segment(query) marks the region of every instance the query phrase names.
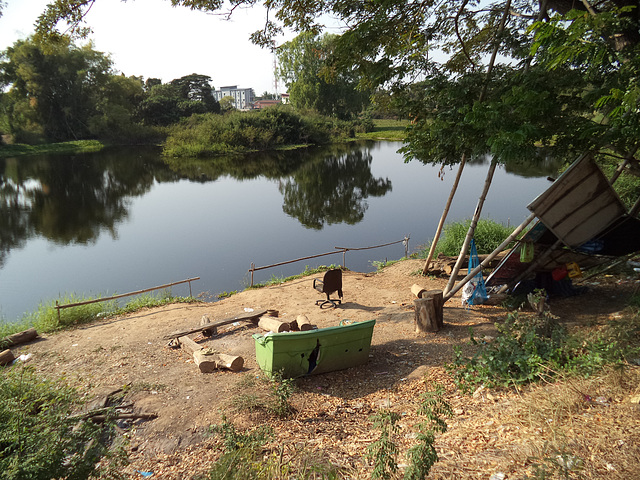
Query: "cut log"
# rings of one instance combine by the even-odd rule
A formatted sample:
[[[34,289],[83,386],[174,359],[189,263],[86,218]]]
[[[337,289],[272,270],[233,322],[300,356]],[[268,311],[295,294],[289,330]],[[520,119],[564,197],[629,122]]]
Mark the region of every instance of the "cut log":
[[[271,331],[279,333],[291,330],[290,326],[287,322],[282,322],[276,318],[267,316],[262,316],[258,322],[258,326],[266,331]]]
[[[213,355],[207,355],[204,348],[193,352],[193,356],[195,364],[197,365],[201,373],[211,373],[218,369],[218,365]]]
[[[11,363],[15,360],[15,356],[13,354],[11,350],[7,349],[0,353],[0,365],[7,365]]]
[[[215,360],[218,365],[218,368],[225,368],[235,372],[236,371],[240,371],[243,367],[244,361],[241,356],[236,356],[225,354],[218,353],[214,354]]]
[[[416,333],[433,332],[439,331],[443,326],[443,293],[440,289],[423,292],[421,298],[414,300],[415,310],[415,321]]]
[[[30,329],[10,335],[1,340],[0,343],[8,347],[17,345],[29,342],[33,340],[38,337],[37,332],[35,328],[30,328]]]
[[[173,333],[164,337],[165,340],[169,340],[173,338],[177,338],[199,332],[213,327],[217,327],[229,324],[239,321],[253,321],[267,312],[266,310],[258,310],[260,311],[251,312],[214,322],[190,329]]]
[[[416,284],[414,284],[411,288],[411,292],[418,298],[422,298],[422,294],[427,290],[423,288]]]
[[[313,327],[310,322],[307,316],[303,314],[300,315],[299,314],[291,325],[292,329],[296,329],[302,331],[308,331],[313,329]]]
[[[225,368],[234,371],[240,371],[243,367],[244,361],[243,357],[217,353],[209,348],[204,348],[199,344],[187,336],[179,338],[180,343],[189,350],[193,352],[194,361],[202,373],[210,373],[220,368]]]

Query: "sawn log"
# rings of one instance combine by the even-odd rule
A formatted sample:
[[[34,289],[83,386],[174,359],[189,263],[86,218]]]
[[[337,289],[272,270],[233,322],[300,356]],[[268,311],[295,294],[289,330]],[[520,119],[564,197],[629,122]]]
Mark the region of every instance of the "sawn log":
[[[204,348],[187,336],[183,336],[178,339],[181,344],[193,352],[194,361],[202,373],[210,373],[221,368],[225,368],[235,372],[241,370],[245,360],[239,356],[235,356],[213,352],[211,348]]]
[[[7,365],[14,361],[16,359],[15,358],[11,350],[7,349],[0,353],[0,365]]]

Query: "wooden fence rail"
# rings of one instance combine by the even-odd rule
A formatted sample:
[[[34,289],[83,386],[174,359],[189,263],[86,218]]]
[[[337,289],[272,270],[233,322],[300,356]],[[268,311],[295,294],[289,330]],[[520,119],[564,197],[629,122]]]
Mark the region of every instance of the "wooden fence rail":
[[[343,254],[343,266],[346,266],[346,260],[345,256],[347,251],[354,251],[365,250],[383,247],[400,243],[404,244],[406,258],[408,255],[409,243],[410,235],[400,240],[379,245],[364,247],[334,247],[336,251],[329,252],[313,255],[276,263],[264,266],[256,267],[252,261],[249,271],[251,275],[251,282],[250,286],[254,286],[254,272],[278,266],[280,266],[304,260],[341,253]]]
[[[190,296],[192,297],[191,282],[200,279],[200,276],[191,278],[154,287],[136,291],[122,294],[115,295],[110,297],[101,298],[60,305],[56,300],[56,307],[58,316],[58,320],[60,320],[60,310],[73,307],[101,302],[114,300],[125,297],[135,295],[165,288],[185,283],[189,283]]]

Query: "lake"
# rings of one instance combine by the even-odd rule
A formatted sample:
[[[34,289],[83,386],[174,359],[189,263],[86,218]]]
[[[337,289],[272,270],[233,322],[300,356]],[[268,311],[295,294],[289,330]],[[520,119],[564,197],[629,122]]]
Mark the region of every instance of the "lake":
[[[249,284],[251,263],[257,267],[332,251],[337,247],[359,248],[395,242],[409,236],[410,254],[432,239],[457,171],[415,162],[406,163],[398,152],[400,142],[371,142],[292,151],[192,161],[163,161],[157,148],[115,148],[94,154],[0,159],[0,317],[12,322],[39,305],[70,293],[89,296],[108,296],[148,288],[193,277],[201,277],[192,284],[193,294],[212,301],[216,294],[242,289]],[[549,186],[546,177],[554,172],[553,166],[518,172],[497,171],[482,216],[516,226],[528,215],[526,205]],[[467,166],[447,221],[467,219],[473,214],[489,163],[477,162]],[[362,272],[376,270],[372,262],[404,257],[404,246],[400,243],[372,250],[350,251],[346,254],[346,268]],[[254,282],[300,273],[305,267],[343,263],[340,253],[255,272]],[[175,286],[172,294],[189,295],[188,286]]]

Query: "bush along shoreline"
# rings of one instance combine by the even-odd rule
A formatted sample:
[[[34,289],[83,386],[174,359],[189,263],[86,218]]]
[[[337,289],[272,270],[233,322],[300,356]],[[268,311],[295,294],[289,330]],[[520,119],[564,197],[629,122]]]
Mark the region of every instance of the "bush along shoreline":
[[[300,114],[285,106],[279,106],[253,112],[241,112],[235,111],[224,115],[208,114],[194,115],[171,127],[162,154],[171,157],[211,157],[224,154],[244,153],[255,151],[281,149],[296,145],[326,144],[355,138],[356,134],[373,130],[374,126],[372,121],[368,119],[348,121],[335,120],[315,114]]]

